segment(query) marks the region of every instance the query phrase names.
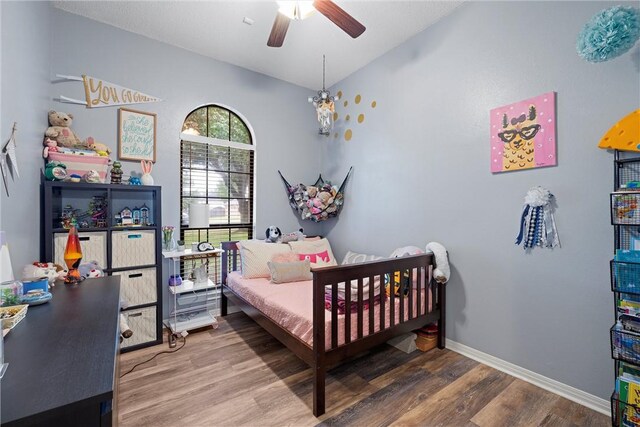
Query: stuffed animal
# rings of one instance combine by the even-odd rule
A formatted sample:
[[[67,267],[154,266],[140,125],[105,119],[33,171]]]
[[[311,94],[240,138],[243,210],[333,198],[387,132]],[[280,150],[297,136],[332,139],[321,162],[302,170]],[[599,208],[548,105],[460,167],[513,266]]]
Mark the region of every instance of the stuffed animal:
[[[285,234],[281,235],[280,242],[283,243],[287,243],[293,241],[302,241],[306,237],[303,233],[303,229],[301,227],[298,231]]]
[[[85,174],[82,176],[83,180],[88,183],[101,183],[102,181],[100,177],[100,176],[96,170],[90,170]]]
[[[99,155],[104,157],[108,157],[111,153],[111,149],[106,145],[95,141],[93,137],[88,137],[85,142],[85,145],[90,149],[94,151]]]
[[[43,154],[43,158],[47,158],[48,157],[50,152],[59,152],[58,148],[57,143],[56,141],[46,137],[43,143],[44,145]]]
[[[441,283],[445,283],[449,281],[450,275],[450,267],[448,259],[448,253],[445,247],[441,244],[437,242],[431,242],[426,245],[426,250],[434,254],[435,260],[435,267],[433,271],[433,275],[436,282]]]
[[[142,160],[141,162],[141,166],[143,173],[140,179],[142,184],[145,185],[152,185],[154,184],[154,180],[152,176],[151,177],[151,172],[153,167],[153,163],[150,161],[146,161]]]
[[[142,185],[141,181],[139,177],[131,176],[129,179],[129,185]]]
[[[412,246],[404,246],[406,247],[401,247],[394,250],[389,257],[390,258],[396,258],[406,256],[422,254],[424,253],[424,251],[418,247]]]
[[[22,277],[24,279],[30,279],[34,278],[47,277],[50,285],[53,285],[56,280],[63,280],[67,273],[68,272],[59,265],[50,262],[46,263],[35,262],[32,264],[27,265],[23,268]]]
[[[48,114],[50,126],[45,132],[45,136],[56,141],[58,146],[70,148],[86,148],[86,144],[80,140],[80,138],[72,131],[70,127],[72,123],[73,115],[61,112],[57,112],[51,109]]]
[[[79,273],[84,279],[89,278],[94,278],[103,277],[104,273],[102,269],[95,260],[90,262],[81,264],[78,268]]]
[[[265,242],[270,243],[277,243],[279,240],[282,234],[280,229],[276,226],[272,226],[274,225],[268,227],[265,233],[266,235]]]

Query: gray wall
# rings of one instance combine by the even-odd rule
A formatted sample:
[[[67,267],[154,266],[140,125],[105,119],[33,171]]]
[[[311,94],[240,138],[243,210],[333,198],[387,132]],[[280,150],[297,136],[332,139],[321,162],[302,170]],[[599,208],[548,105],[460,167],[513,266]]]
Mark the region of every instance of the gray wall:
[[[290,181],[315,181],[320,165],[320,156],[316,154],[315,115],[307,100],[312,91],[276,79],[208,58],[106,25],[52,8],[48,3],[3,3],[2,26],[3,74],[2,87],[3,120],[1,129],[5,135],[13,119],[20,123],[19,152],[22,179],[13,188],[11,199],[2,202],[2,228],[8,231],[14,270],[21,271],[23,265],[39,258],[39,171],[42,166],[40,154],[43,134],[47,127],[47,110],[54,109],[74,114],[73,130],[83,139],[91,135],[116,151],[117,125],[117,108],[92,109],[53,101],[60,94],[81,100],[84,94],[81,82],[51,84],[57,73],[72,75],[88,74],[162,98],[163,102],[131,106],[138,109],[158,113],[157,161],[152,175],[163,190],[162,224],[179,225],[179,135],[183,120],[190,111],[203,104],[220,103],[239,111],[253,128],[256,141],[257,237],[261,237],[269,224],[278,224],[283,231],[293,231],[303,226],[308,234],[319,234],[320,226],[306,222],[300,223],[290,209],[277,170],[281,169]],[[137,162],[123,162],[124,172],[141,170]],[[65,51],[63,56],[49,56],[49,51]]]
[[[424,246],[429,241],[441,241],[449,250],[454,273],[448,286],[447,335],[456,341],[606,399],[611,393],[613,382],[608,333],[613,320],[612,294],[609,290],[608,264],[613,248],[613,227],[609,225],[608,194],[612,187],[613,155],[596,147],[602,135],[620,118],[638,107],[640,89],[638,51],[597,66],[580,60],[575,50],[576,35],[592,15],[609,4],[589,2],[477,2],[464,5],[449,16],[333,87],[332,92],[343,90],[354,118],[353,95],[360,93],[366,101],[377,100],[377,109],[368,110],[363,124],[350,123],[355,135],[349,143],[332,137],[325,150],[323,168],[326,175],[341,174],[350,164],[355,166],[340,220],[325,229],[338,257],[348,250],[387,255],[397,246],[410,245]],[[551,91],[557,91],[558,167],[491,175],[489,165],[489,109]],[[561,250],[535,249],[530,255],[514,244],[525,194],[535,184],[549,188],[557,197],[556,219],[562,245]],[[341,104],[338,113],[343,117],[347,111]]]
[[[10,196],[8,200],[3,187],[0,196],[0,229],[6,230],[11,252],[14,274],[19,277],[25,264],[38,260],[39,254],[40,229],[39,192],[42,144],[50,102],[49,95],[50,88],[49,69],[51,65],[50,42],[50,4],[41,2],[8,2],[2,1],[0,6],[2,10],[1,25],[1,48],[2,52],[1,91],[0,139],[3,145],[9,136],[14,121],[18,123],[17,142],[17,154],[21,177],[15,182],[9,182]]]

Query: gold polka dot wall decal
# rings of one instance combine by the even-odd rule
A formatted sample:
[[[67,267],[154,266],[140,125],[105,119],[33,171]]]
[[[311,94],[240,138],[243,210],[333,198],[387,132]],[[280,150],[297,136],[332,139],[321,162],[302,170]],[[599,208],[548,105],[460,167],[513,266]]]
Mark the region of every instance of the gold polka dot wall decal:
[[[337,112],[334,112],[333,114],[333,118],[334,122],[338,120],[338,116],[339,117]]]
[[[345,117],[345,121],[349,121],[350,120],[350,116],[348,113]]]
[[[356,95],[355,99],[355,103],[358,104],[361,102],[361,95],[359,94],[357,95]]]
[[[372,109],[373,108],[376,108],[377,102],[375,101],[374,100],[371,104]]]
[[[346,106],[347,108],[348,102],[346,99],[343,104],[345,108]]]
[[[358,118],[357,119],[358,123],[362,123],[363,122],[365,118],[364,114],[359,114]]]
[[[350,141],[352,137],[352,131],[351,129],[347,129],[345,132],[344,137],[346,141]]]
[[[340,98],[342,98],[343,93],[342,92],[340,89],[337,93],[337,97]]]

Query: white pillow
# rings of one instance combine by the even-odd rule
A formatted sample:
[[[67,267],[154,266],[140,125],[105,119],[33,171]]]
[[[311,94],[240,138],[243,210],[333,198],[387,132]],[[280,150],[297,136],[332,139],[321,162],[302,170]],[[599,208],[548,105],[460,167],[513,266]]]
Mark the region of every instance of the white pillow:
[[[343,260],[341,265],[353,264],[379,260],[385,258],[383,257],[374,255],[362,254],[348,251]]]
[[[291,248],[287,244],[273,243],[269,243],[259,240],[244,240],[237,243],[240,250],[242,274],[243,278],[261,278],[259,277],[269,278],[271,274],[268,265],[268,263],[274,255],[282,253],[291,252]]]
[[[332,252],[329,242],[326,238],[314,241],[297,241],[289,242],[288,244],[294,252],[299,253],[299,260],[309,259],[312,269],[320,266],[334,266],[338,265]]]

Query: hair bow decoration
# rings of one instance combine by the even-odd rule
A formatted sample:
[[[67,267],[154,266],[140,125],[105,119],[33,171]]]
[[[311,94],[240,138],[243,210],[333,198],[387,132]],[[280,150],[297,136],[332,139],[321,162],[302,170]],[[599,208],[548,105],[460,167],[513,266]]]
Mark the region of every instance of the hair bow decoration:
[[[559,247],[560,243],[553,214],[552,202],[554,197],[548,190],[540,186],[536,186],[531,188],[527,193],[525,200],[525,206],[521,217],[520,226],[520,231],[515,243],[518,245],[522,244],[525,250],[537,246],[549,248]]]

